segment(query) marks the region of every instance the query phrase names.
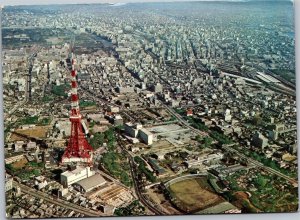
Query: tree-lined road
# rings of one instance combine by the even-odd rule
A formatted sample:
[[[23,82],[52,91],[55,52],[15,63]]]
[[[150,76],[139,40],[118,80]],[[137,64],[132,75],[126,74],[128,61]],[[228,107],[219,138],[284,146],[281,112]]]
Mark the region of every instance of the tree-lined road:
[[[206,132],[201,131],[191,126],[187,121],[183,119],[181,115],[175,112],[173,109],[166,105],[162,103],[162,106],[168,110],[170,114],[171,113],[174,117],[176,117],[179,122],[180,122],[185,126],[199,135],[203,136],[207,136],[210,135]]]
[[[263,169],[282,178],[283,178],[293,184],[298,184],[298,182],[297,180],[290,177],[278,171],[267,166],[266,166],[260,162],[257,161],[244,155],[244,154],[239,152],[238,150],[234,149],[229,146],[223,146],[223,150],[224,148],[225,150],[236,154],[241,158],[246,160],[252,163],[258,167]]]

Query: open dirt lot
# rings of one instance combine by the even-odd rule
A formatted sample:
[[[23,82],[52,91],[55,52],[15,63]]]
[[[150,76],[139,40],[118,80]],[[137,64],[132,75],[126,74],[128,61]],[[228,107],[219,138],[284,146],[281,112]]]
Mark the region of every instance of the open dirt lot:
[[[206,178],[201,179],[187,179],[170,185],[169,190],[176,200],[176,206],[180,209],[188,213],[192,213],[203,209],[217,204],[223,201],[223,199],[215,193],[214,193],[206,182]]]
[[[12,164],[13,168],[18,169],[20,169],[24,167],[28,162],[26,158],[24,158],[20,160],[16,162],[15,162]]]
[[[27,137],[41,138],[45,138],[48,130],[49,130],[49,126],[36,126],[36,127],[28,129],[19,129],[14,132],[22,134],[29,136]],[[10,141],[13,141],[26,140],[25,138],[18,135],[14,133],[13,133],[10,138]]]

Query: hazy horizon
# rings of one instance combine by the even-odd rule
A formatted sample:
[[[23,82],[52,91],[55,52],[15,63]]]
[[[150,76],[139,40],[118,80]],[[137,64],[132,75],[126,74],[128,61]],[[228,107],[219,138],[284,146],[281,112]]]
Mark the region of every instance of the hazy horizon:
[[[108,3],[113,3],[111,4],[120,3],[135,3],[154,2],[181,2],[188,1],[186,2],[197,1],[227,1],[236,2],[257,1],[294,1],[292,0],[42,0],[44,1],[38,0],[2,0],[4,1],[0,4],[5,6],[24,5],[38,5],[59,4],[87,4]]]

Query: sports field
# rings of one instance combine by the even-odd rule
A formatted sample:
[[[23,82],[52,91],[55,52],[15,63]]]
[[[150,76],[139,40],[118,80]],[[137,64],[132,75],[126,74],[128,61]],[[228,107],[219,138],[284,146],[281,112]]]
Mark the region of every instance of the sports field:
[[[187,213],[192,213],[209,207],[217,204],[223,201],[223,198],[214,193],[211,187],[208,185],[206,177],[201,178],[189,179],[180,181],[170,185],[169,190],[175,201],[173,201],[178,208]]]

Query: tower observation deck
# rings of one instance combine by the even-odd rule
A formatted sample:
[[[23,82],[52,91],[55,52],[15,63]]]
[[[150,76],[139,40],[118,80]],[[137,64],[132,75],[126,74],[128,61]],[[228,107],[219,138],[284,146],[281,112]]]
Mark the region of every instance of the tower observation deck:
[[[77,91],[78,85],[77,87],[77,82],[76,78],[77,72],[75,68],[76,61],[74,57],[72,52],[70,57],[71,67],[71,110],[70,114],[71,128],[71,134],[69,140],[68,145],[62,157],[62,163],[80,162],[87,163],[92,163],[92,156],[93,148],[89,144],[87,140],[83,131],[81,120],[82,120],[82,116],[79,109],[79,99]]]

